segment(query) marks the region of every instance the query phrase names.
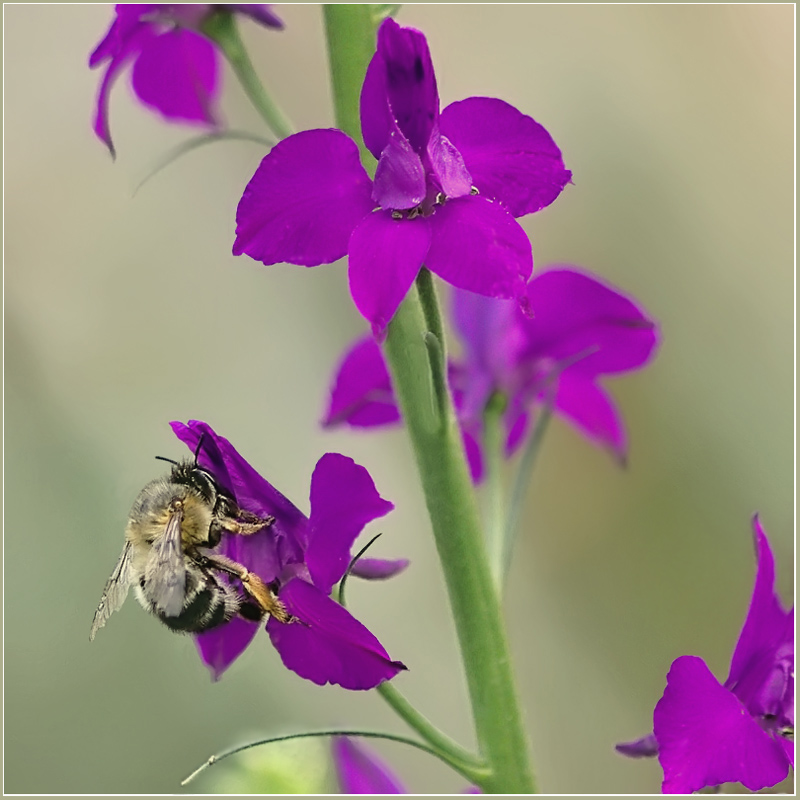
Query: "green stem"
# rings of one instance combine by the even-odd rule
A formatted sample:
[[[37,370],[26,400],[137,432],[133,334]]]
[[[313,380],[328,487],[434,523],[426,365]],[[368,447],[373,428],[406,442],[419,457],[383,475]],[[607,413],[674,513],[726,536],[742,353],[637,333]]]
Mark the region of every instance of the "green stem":
[[[203,33],[216,42],[235,72],[249,99],[266,123],[280,140],[294,134],[293,126],[265,88],[255,70],[240,36],[233,14],[226,12],[222,12],[211,15],[203,26]]]
[[[377,691],[399,716],[439,753],[439,757],[464,774],[464,770],[471,770],[472,776],[486,771],[485,764],[473,754],[462,747],[431,723],[389,682],[384,682],[377,687]],[[378,534],[371,539],[352,559],[340,582],[338,592],[338,601],[341,606],[346,607],[345,594],[345,585],[354,566],[381,534]]]
[[[474,779],[478,776],[484,777],[489,773],[486,764],[472,753],[461,746],[440,730],[423,715],[389,682],[384,682],[377,687],[377,691],[381,696],[405,722],[419,734],[438,754],[440,759],[446,761],[463,774],[470,770],[470,779]]]
[[[432,426],[428,422],[432,380],[442,380],[431,374],[425,342],[426,324],[423,308],[436,301],[429,295],[422,302],[419,295],[433,289],[422,280],[412,288],[390,324],[385,345],[385,353],[404,418],[412,442],[450,600],[465,667],[474,721],[481,754],[486,759],[491,773],[478,784],[486,793],[534,793],[535,785],[528,758],[526,740],[513,681],[502,616],[486,556],[479,514],[463,451],[460,433],[446,387],[434,388],[434,394],[448,396],[447,407]]]
[[[392,741],[408,745],[428,753],[438,758],[442,758],[435,750],[423,743],[405,736],[379,732],[356,730],[323,730],[325,731],[306,732],[267,738],[236,747],[217,755],[213,755],[203,764],[182,781],[180,785],[185,786],[208,768],[236,754],[259,746],[297,739],[342,736],[381,739]],[[463,772],[459,770],[468,780],[473,780],[481,774],[480,770],[468,770]]]
[[[499,601],[495,593],[484,545],[479,513],[463,452],[461,437],[446,383],[445,369],[431,369],[434,358],[444,363],[444,337],[434,329],[439,313],[432,282],[423,271],[390,323],[384,350],[415,455],[449,596],[464,663],[475,728],[481,755],[487,762],[488,772],[474,778],[476,784],[486,793],[531,793],[536,790],[510,664],[510,658]],[[361,85],[375,45],[374,21],[367,6],[340,4],[324,6],[337,125],[357,142],[361,142],[358,106]],[[362,145],[361,152],[366,168],[374,173],[374,163]],[[431,346],[434,336],[438,349]]]
[[[376,19],[369,4],[326,4],[323,6],[336,122],[338,127],[345,132],[358,144],[362,162],[370,175],[374,175],[376,161],[363,144],[360,122],[360,94],[367,67],[375,51],[375,31]]]
[[[503,534],[503,548],[498,566],[500,577],[499,587],[503,587],[509,570],[514,547],[518,532],[520,519],[525,498],[530,482],[532,472],[549,422],[552,416],[554,399],[552,390],[540,410],[533,430],[523,452],[516,474],[506,525]]]
[[[505,562],[507,546],[507,521],[505,495],[503,483],[505,438],[504,434],[503,417],[507,402],[506,397],[497,391],[492,396],[487,404],[483,417],[484,427],[484,448],[486,481],[485,490],[488,502],[486,510],[487,526],[487,547],[495,589],[501,597],[505,575]]]

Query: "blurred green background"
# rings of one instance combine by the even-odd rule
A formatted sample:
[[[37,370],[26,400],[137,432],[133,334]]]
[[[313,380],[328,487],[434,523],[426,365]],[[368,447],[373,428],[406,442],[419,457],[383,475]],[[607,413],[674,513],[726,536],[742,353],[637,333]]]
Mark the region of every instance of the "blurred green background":
[[[133,194],[138,182],[191,130],[165,124],[135,103],[123,79],[112,96],[112,129],[119,155],[115,164],[89,127],[99,75],[87,69],[88,54],[111,21],[111,6],[5,5],[5,791],[13,793],[168,793],[211,753],[258,736],[336,725],[404,729],[377,696],[312,685],[285,670],[263,635],[218,684],[211,683],[190,638],[172,635],[130,600],[90,646],[87,631],[103,585],[119,554],[129,505],[142,485],[161,471],[152,456],[184,454],[166,424],[173,419],[206,419],[305,511],[310,473],[323,451],[343,451],[367,467],[397,510],[369,532],[384,531],[375,555],[411,557],[412,568],[391,583],[350,586],[350,607],[410,669],[396,683],[431,719],[469,745],[469,714],[446,600],[411,456],[402,431],[360,435],[318,429],[333,362],[364,326],[348,295],[345,263],[314,269],[262,265],[230,255],[236,202],[264,152],[253,143],[224,142],[191,153]],[[575,178],[554,206],[524,221],[538,266],[566,261],[587,267],[640,300],[661,325],[663,346],[649,369],[608,383],[625,414],[631,445],[627,471],[559,422],[552,425],[532,483],[507,602],[510,634],[541,787],[546,793],[631,793],[659,791],[659,765],[622,759],[612,745],[646,733],[670,663],[678,654],[700,654],[723,679],[749,600],[754,570],[749,517],[758,510],[774,546],[783,598],[793,594],[793,5],[410,5],[397,18],[429,36],[443,105],[472,94],[502,97],[546,125]],[[280,34],[242,23],[256,66],[299,129],[332,125],[320,8],[279,5],[287,29]],[[464,781],[422,753],[387,743],[376,747],[417,792],[460,792]],[[261,123],[228,72],[224,111],[231,127],[261,133]],[[211,772],[189,790],[224,789]]]

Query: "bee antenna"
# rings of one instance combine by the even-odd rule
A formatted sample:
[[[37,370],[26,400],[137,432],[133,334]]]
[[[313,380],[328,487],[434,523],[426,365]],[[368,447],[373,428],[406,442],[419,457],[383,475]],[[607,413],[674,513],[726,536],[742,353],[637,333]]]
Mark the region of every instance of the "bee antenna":
[[[197,464],[199,453],[201,451],[202,447],[206,434],[202,433],[198,442],[194,455],[195,464]]]
[[[179,462],[169,458],[160,456],[156,456],[155,459],[165,461],[177,466],[179,465]]]

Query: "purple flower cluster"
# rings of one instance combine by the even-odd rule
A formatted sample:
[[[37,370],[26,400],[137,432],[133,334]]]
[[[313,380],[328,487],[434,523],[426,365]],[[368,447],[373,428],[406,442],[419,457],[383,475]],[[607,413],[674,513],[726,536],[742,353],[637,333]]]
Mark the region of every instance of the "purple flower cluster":
[[[531,416],[542,403],[551,402],[555,412],[573,424],[588,439],[609,448],[623,462],[627,453],[627,438],[620,414],[598,378],[642,368],[653,356],[659,339],[655,324],[635,302],[591,276],[572,267],[562,266],[549,269],[533,277],[527,288],[532,317],[524,313],[515,302],[494,299],[459,290],[453,292],[452,316],[463,350],[462,358],[449,362],[449,377],[473,477],[478,482],[483,476],[483,419],[485,407],[495,392],[505,395],[506,454],[510,455],[521,445],[530,429]],[[366,428],[397,423],[400,419],[386,365],[377,344],[369,336],[354,342],[341,361],[335,376],[323,424],[330,427],[342,424]]]
[[[93,128],[96,134],[114,154],[109,122],[110,92],[114,82],[128,64],[133,61],[132,84],[135,95],[146,106],[156,110],[169,120],[212,126],[218,125],[219,67],[215,46],[200,33],[201,25],[214,13],[230,13],[248,17],[267,27],[281,29],[283,24],[267,5],[251,4],[118,4],[115,8],[115,17],[109,29],[91,54],[88,65],[93,69],[105,64],[105,71],[98,90]]]
[[[378,31],[377,50],[369,66],[361,93],[361,121],[364,144],[378,161],[374,181],[360,163],[358,146],[344,133],[336,129],[308,130],[282,140],[262,161],[239,202],[234,255],[246,254],[267,265],[284,262],[310,267],[330,263],[348,254],[350,288],[355,304],[380,338],[423,264],[452,285],[481,294],[526,302],[526,284],[533,266],[530,242],[515,218],[538,211],[553,202],[570,179],[557,147],[543,126],[499,99],[473,97],[450,105],[440,113],[436,79],[425,35],[386,19]]]
[[[367,471],[345,456],[329,453],[321,457],[311,478],[310,514],[308,518],[253,469],[226,439],[216,434],[206,422],[170,423],[177,437],[195,453],[202,436],[198,460],[243,509],[262,517],[274,516],[274,524],[248,537],[224,533],[218,552],[247,567],[269,585],[277,586],[277,595],[295,620],[286,624],[270,616],[265,629],[287,668],[318,684],[333,683],[349,689],[369,689],[393,677],[406,666],[392,659],[374,635],[345,609],[329,597],[333,586],[342,579],[350,562],[352,545],[367,523],[388,513],[394,506],[379,495]],[[237,616],[226,624],[195,636],[201,658],[217,679],[248,646],[261,625]],[[403,568],[407,562],[372,560],[370,565],[358,573],[362,577],[388,577]]]
[[[752,791],[774,786],[783,780],[794,765],[794,609],[785,610],[775,591],[775,564],[769,542],[757,516],[753,520],[757,570],[750,606],[732,658],[728,677],[723,684],[718,681],[701,658],[687,655],[679,657],[671,665],[664,694],[655,707],[653,718],[653,733],[637,741],[617,745],[617,751],[632,757],[657,755],[664,772],[663,793],[690,793],[729,782],[739,782]]]

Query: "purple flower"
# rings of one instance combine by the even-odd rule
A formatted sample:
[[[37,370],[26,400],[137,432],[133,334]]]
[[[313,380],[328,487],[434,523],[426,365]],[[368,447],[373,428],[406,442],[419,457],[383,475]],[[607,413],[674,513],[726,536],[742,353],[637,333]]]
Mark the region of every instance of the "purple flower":
[[[109,29],[90,56],[89,65],[92,69],[107,64],[98,92],[93,127],[97,136],[115,153],[109,126],[109,102],[111,86],[128,63],[133,61],[132,82],[134,92],[140,101],[172,121],[213,126],[219,121],[216,107],[219,91],[218,63],[214,45],[199,32],[204,22],[214,13],[222,12],[244,15],[267,27],[281,29],[283,24],[267,5],[161,4],[118,4],[115,8],[116,16]]]
[[[332,745],[333,760],[342,794],[405,794],[406,790],[401,782],[373,751],[347,737],[339,736],[334,738]]]
[[[234,255],[246,254],[266,264],[288,262],[309,267],[332,262],[348,253],[350,289],[356,306],[380,338],[423,264],[452,285],[490,296],[525,300],[525,284],[532,271],[531,245],[515,218],[549,206],[570,179],[558,148],[543,127],[500,99],[473,97],[448,106],[440,115],[436,80],[425,35],[386,19],[378,31],[377,50],[367,70],[361,94],[361,121],[364,143],[379,162],[373,182],[361,164],[357,145],[339,129],[309,130],[284,139],[263,159],[238,205]]]
[[[616,745],[619,752],[634,757],[658,755],[664,774],[663,793],[689,793],[728,782],[739,782],[753,792],[782,782],[794,764],[793,732],[794,720],[794,653],[793,608],[785,611],[774,589],[775,571],[774,560],[767,537],[756,515],[753,521],[757,564],[757,573],[749,610],[732,657],[728,678],[723,685],[715,678],[701,657],[681,656],[671,664],[665,691],[654,710],[653,733],[637,741]]]
[[[308,518],[255,471],[224,437],[218,436],[205,422],[170,423],[176,436],[194,452],[203,436],[198,460],[243,509],[261,517],[273,516],[276,522],[251,536],[224,534],[218,552],[246,567],[276,589],[278,597],[295,620],[286,624],[271,616],[265,628],[287,668],[318,684],[333,683],[349,689],[370,689],[406,668],[400,662],[392,661],[378,640],[344,608],[329,598],[333,586],[343,577],[351,559],[350,548],[367,523],[388,513],[394,506],[380,497],[368,472],[345,456],[329,453],[321,457],[311,478],[310,501],[311,510]],[[251,642],[261,624],[237,616],[224,625],[195,636],[200,655],[217,680]],[[382,577],[396,573],[401,562],[376,562],[384,566]]]
[[[590,440],[607,447],[622,461],[627,455],[627,440],[621,416],[598,378],[641,368],[652,358],[658,339],[655,324],[636,303],[588,274],[563,266],[549,269],[533,277],[527,289],[533,318],[523,313],[514,301],[496,300],[460,290],[453,293],[452,316],[463,347],[462,359],[450,362],[449,377],[474,480],[479,481],[483,473],[482,443],[484,409],[494,393],[499,392],[506,396],[506,453],[511,454],[524,442],[534,410],[549,399],[556,413],[565,418]],[[367,337],[354,344],[339,365],[323,424],[328,427],[343,423],[356,427],[372,427],[400,421],[387,369],[377,345]]]

